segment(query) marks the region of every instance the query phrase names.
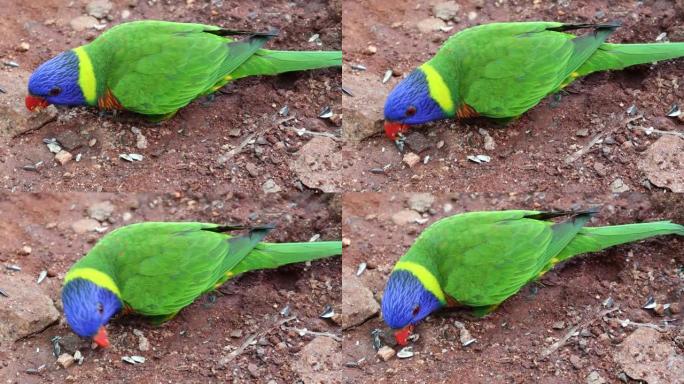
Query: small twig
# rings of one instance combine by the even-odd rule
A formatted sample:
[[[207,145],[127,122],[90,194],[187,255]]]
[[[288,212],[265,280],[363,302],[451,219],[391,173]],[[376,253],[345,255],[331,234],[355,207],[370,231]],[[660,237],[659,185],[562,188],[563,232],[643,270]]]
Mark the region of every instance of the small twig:
[[[332,338],[332,339],[340,342],[343,340],[338,335],[331,333],[326,332],[322,332],[310,331],[304,328],[290,327],[282,327],[286,330],[292,330],[300,334],[308,334],[316,336],[323,336]]]
[[[236,147],[230,150],[224,155],[225,157],[225,161],[229,160],[230,159],[234,156],[240,153],[249,143],[256,135],[256,133],[252,133]]]
[[[336,141],[340,141],[341,139],[337,136],[333,134],[326,132],[318,132],[310,131],[304,128],[288,127],[286,127],[295,131],[298,135],[309,134],[313,136],[321,136],[328,137]]]
[[[284,324],[293,320],[297,318],[296,315],[288,318],[280,320],[270,327],[266,329],[256,333],[248,337],[242,345],[237,349],[228,354],[223,364],[227,364],[243,353],[246,349],[249,346],[256,340],[261,337]]]
[[[618,318],[616,319],[622,323],[626,321],[628,322],[625,326],[633,325],[637,327],[649,328],[657,330],[659,332],[663,333],[667,332],[667,328],[670,327],[675,327],[672,325],[667,324],[662,327],[652,323],[641,323],[632,321],[628,319],[626,320],[621,320]]]
[[[572,327],[561,339],[554,343],[550,346],[542,351],[541,356],[542,360],[547,357],[565,344],[580,328],[584,328],[591,324],[598,319],[602,318],[606,315],[615,311],[619,309],[616,307],[611,309],[605,310],[599,313],[598,315]]]
[[[656,133],[666,135],[672,135],[684,138],[684,132],[674,131],[665,131],[652,128],[652,127],[635,126],[631,128],[634,128],[639,129],[646,132],[652,133]]]

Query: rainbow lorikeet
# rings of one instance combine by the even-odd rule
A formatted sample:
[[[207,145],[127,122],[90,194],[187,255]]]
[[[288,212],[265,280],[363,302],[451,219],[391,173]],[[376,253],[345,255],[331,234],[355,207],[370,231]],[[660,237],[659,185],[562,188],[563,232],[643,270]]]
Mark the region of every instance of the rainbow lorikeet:
[[[599,251],[612,246],[660,235],[676,234],[684,237],[684,226],[666,221],[599,227],[584,227],[596,211],[574,212],[548,212],[517,210],[462,213],[439,220],[424,230],[407,252],[396,264],[385,288],[382,300],[382,313],[385,322],[396,331],[395,336],[399,344],[405,345],[415,325],[430,314],[445,306],[461,306],[474,307],[476,315],[486,315],[528,283],[537,279],[560,262],[580,254]],[[554,222],[549,219],[561,216],[570,216],[565,222]]]
[[[499,119],[509,119],[519,116],[536,105],[547,95],[557,92],[579,77],[598,71],[621,69],[629,66],[684,56],[684,43],[626,44],[610,44],[604,42],[620,24],[568,24],[556,22],[511,22],[485,24],[460,31],[448,39],[434,57],[413,71],[390,92],[385,104],[384,111],[386,136],[395,141],[409,126],[452,117],[465,118],[480,116]],[[579,36],[566,32],[578,29],[591,29],[591,33]]]
[[[239,274],[259,269],[271,269],[288,264],[308,261],[341,254],[341,241],[332,241],[297,243],[267,243],[262,241],[273,226],[250,228],[248,234],[233,237],[228,232],[244,228],[240,226],[221,226],[213,224],[190,222],[144,222],[119,228],[103,237],[87,254],[73,265],[65,276],[62,298],[66,320],[74,332],[82,337],[91,337],[98,345],[105,347],[109,345],[105,326],[117,312],[134,313],[150,317],[156,323],[167,321],[205,292],[212,291],[229,279]]]
[[[103,109],[132,111],[158,120],[171,117],[176,111],[200,96],[213,93],[230,81],[253,75],[274,75],[279,73],[337,66],[341,66],[342,56],[341,51],[274,51],[261,48],[267,41],[277,35],[277,31],[262,33],[230,30],[208,25],[147,20],[121,24],[110,29],[90,43],[64,52],[42,64],[30,77],[25,105],[31,110],[51,104],[72,106],[89,105]],[[237,41],[234,36],[247,36]]]

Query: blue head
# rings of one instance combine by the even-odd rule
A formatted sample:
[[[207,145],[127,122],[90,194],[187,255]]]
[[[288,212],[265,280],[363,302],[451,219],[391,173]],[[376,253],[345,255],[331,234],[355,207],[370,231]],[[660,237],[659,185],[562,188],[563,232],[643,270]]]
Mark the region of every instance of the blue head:
[[[390,139],[395,140],[398,133],[406,131],[409,125],[421,124],[437,120],[443,119],[448,117],[438,103],[434,100],[430,94],[430,88],[426,73],[420,67],[411,73],[392,90],[387,99],[384,108],[385,128],[386,134]]]
[[[418,278],[410,272],[405,270],[395,270],[390,276],[384,291],[382,301],[382,312],[384,320],[390,328],[401,330],[396,333],[397,340],[401,345],[406,345],[406,339],[416,324],[433,312],[440,308],[442,305],[437,297],[425,288]]]
[[[29,79],[28,87],[29,95],[26,99],[26,107],[32,110],[39,106],[45,107],[50,104],[74,106],[87,104],[79,83],[79,60],[77,55],[72,51],[66,51],[40,65],[32,74]]]
[[[82,337],[92,337],[96,343],[104,347],[108,346],[108,342],[104,326],[112,316],[118,312],[122,307],[121,301],[114,293],[107,289],[99,286],[88,280],[80,278],[76,278],[66,283],[62,290],[62,299],[66,320],[74,332]]]

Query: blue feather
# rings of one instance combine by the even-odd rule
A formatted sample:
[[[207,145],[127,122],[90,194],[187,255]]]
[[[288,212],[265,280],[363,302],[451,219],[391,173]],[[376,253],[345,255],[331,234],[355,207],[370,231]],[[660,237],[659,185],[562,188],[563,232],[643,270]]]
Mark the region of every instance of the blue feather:
[[[392,90],[387,99],[384,108],[384,116],[386,121],[399,122],[410,125],[421,124],[437,120],[443,119],[448,117],[441,108],[430,95],[427,80],[425,74],[417,68],[402,81]],[[410,106],[415,108],[415,114],[411,115],[406,113]]]
[[[86,279],[77,278],[68,282],[63,288],[62,293],[62,300],[66,319],[71,328],[80,336],[85,337],[92,337],[97,333],[100,326],[107,324],[110,318],[122,308],[122,303],[114,293],[105,288],[101,287]]]
[[[79,61],[77,55],[72,51],[66,51],[47,61],[39,66],[29,78],[28,90],[31,95],[42,97],[51,104],[72,106],[87,105],[83,93],[79,84]],[[55,95],[50,94],[55,89],[59,89],[59,94]]]
[[[399,329],[403,328],[408,325],[414,325],[433,312],[439,309],[442,305],[434,295],[424,288],[421,282],[413,274],[408,271],[402,270],[396,270],[391,274],[384,291],[382,301],[382,312],[384,321],[392,328]]]

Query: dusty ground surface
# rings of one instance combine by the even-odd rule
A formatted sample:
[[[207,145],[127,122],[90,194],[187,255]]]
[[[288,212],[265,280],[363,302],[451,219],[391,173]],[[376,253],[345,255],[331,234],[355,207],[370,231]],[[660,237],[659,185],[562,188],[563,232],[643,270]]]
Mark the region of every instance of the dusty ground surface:
[[[332,322],[318,317],[327,303],[336,308],[340,298],[340,256],[306,265],[287,266],[277,270],[253,272],[225,284],[222,289],[226,294],[204,295],[164,326],[155,327],[138,318],[126,317],[115,320],[109,325],[112,347],[107,350],[91,350],[89,342],[76,343],[85,357],[83,364],[63,369],[56,364],[50,340],[54,336],[73,337],[62,318],[45,330],[16,342],[3,343],[0,352],[0,380],[4,383],[86,382],[95,380],[111,383],[137,382],[144,383],[173,382],[195,383],[218,382],[292,383],[301,378],[310,383],[317,374],[325,382],[335,382],[338,372],[333,358],[323,358],[321,354],[337,353],[341,344],[328,337],[305,335],[273,325],[286,318],[279,313],[289,304],[290,315],[298,318],[284,325],[339,335],[339,328]],[[22,194],[0,196],[0,209],[3,213],[0,235],[3,239],[0,249],[3,289],[9,292],[11,284],[21,278],[29,279],[25,289],[49,296],[61,311],[59,293],[63,277],[71,264],[83,255],[102,235],[95,232],[75,233],[72,225],[90,217],[89,208],[103,202],[111,202],[110,216],[95,226],[111,229],[133,222],[156,220],[198,220],[225,223],[277,223],[277,228],[266,239],[275,242],[307,241],[316,234],[327,240],[340,239],[341,204],[339,196],[303,194],[292,196],[282,194],[257,203],[242,196],[200,195],[106,194]],[[255,334],[260,335],[237,358],[229,362],[224,359]],[[135,366],[122,362],[121,357],[131,355],[146,356],[146,363]],[[140,330],[151,346],[148,351],[139,351],[139,338],[131,332]],[[49,271],[48,277],[38,286],[34,283],[42,270]],[[19,265],[22,271],[10,272],[6,265]],[[8,301],[19,299],[0,296],[6,309]],[[38,369],[38,373],[26,373],[27,369]]]
[[[651,67],[645,65],[619,72],[593,74],[567,87],[558,103],[549,97],[518,120],[506,126],[487,120],[443,121],[414,129],[417,154],[422,161],[411,168],[402,162],[402,155],[381,132],[382,105],[387,94],[406,74],[431,57],[450,35],[469,26],[496,21],[551,20],[574,22],[601,22],[620,20],[624,24],[610,37],[609,42],[653,42],[664,31],[671,41],[684,41],[682,2],[660,1],[629,2],[599,1],[455,1],[460,5],[455,17],[448,22],[436,20],[433,5],[444,1],[399,1],[387,2],[363,0],[345,3],[343,14],[344,85],[355,97],[343,96],[345,115],[345,133],[351,144],[344,147],[345,188],[358,191],[402,190],[493,191],[550,191],[562,188],[567,192],[645,190],[655,184],[662,187],[678,189],[646,173],[647,165],[639,165],[640,160],[649,158],[649,147],[661,134],[646,135],[642,129],[649,127],[670,132],[684,130],[683,123],[664,117],[672,104],[682,104],[684,92],[679,83],[684,73],[684,60],[670,61]],[[599,140],[586,154],[569,163],[564,160],[594,140]],[[626,111],[632,104],[643,117],[628,124]],[[489,155],[492,162],[479,164],[467,160],[467,155]],[[494,149],[485,149],[485,137],[479,130],[484,128],[494,141]],[[383,76],[390,68],[395,74],[386,84],[382,83]],[[679,172],[677,177],[683,178],[681,160],[676,160],[674,166]],[[351,121],[352,110],[364,116]],[[366,66],[366,71],[352,69],[355,64]],[[420,22],[427,30],[422,34],[417,27]],[[440,26],[453,29],[447,32],[439,31]],[[684,143],[681,138],[677,138],[680,151]]]
[[[65,190],[109,191],[153,191],[158,189],[204,191],[211,189],[248,191],[253,192],[322,188],[308,173],[323,174],[338,162],[331,159],[332,153],[318,153],[316,146],[304,147],[313,136],[307,133],[299,136],[296,130],[301,128],[335,137],[340,132],[341,74],[339,69],[326,69],[267,78],[248,78],[227,86],[213,101],[197,100],[171,120],[155,126],[138,117],[114,119],[110,116],[99,116],[96,110],[77,109],[59,112],[59,119],[49,123],[38,130],[13,138],[15,134],[25,130],[27,124],[7,122],[8,116],[0,116],[0,128],[6,123],[14,126],[0,135],[0,184],[3,188],[18,191]],[[22,109],[28,75],[41,63],[62,51],[88,42],[101,33],[90,27],[94,24],[106,24],[106,28],[124,21],[154,19],[205,23],[246,30],[280,29],[280,35],[267,44],[267,48],[297,50],[339,50],[341,46],[341,2],[329,1],[136,1],[122,0],[110,2],[111,8],[99,23],[91,17],[88,25],[87,0],[73,1],[67,6],[60,0],[46,0],[30,2],[4,2],[3,9],[12,16],[0,25],[0,61],[18,63],[18,68],[2,65],[0,69],[0,85],[7,93],[0,93],[0,102],[17,110]],[[43,142],[47,137],[67,140],[74,159],[63,166],[59,164]],[[120,159],[119,154],[143,154],[143,161],[130,163]],[[336,116],[331,119],[320,119],[318,114],[328,105]],[[132,132],[133,127],[140,128],[147,142],[144,148],[138,147],[139,135]],[[81,32],[73,29],[74,20],[81,20],[87,28]],[[323,136],[329,149],[339,145],[333,138]],[[308,166],[295,167],[296,160],[306,156]],[[280,116],[279,111],[285,106],[289,107],[289,116]],[[320,45],[308,39],[318,33]],[[326,191],[337,189],[333,184]],[[80,162],[74,160],[80,154]]]
[[[647,374],[649,383],[681,382],[684,371],[684,332],[680,313],[660,316],[641,308],[650,295],[659,303],[683,303],[684,273],[683,239],[669,236],[616,247],[594,254],[578,257],[559,265],[543,277],[540,284],[530,284],[500,306],[498,310],[484,319],[471,319],[464,310],[444,312],[431,316],[416,329],[420,336],[413,346],[415,356],[403,361],[394,357],[385,363],[377,357],[371,343],[371,330],[385,327],[380,317],[373,317],[360,325],[344,331],[343,352],[344,363],[343,374],[348,383],[365,382],[410,383],[524,383],[619,383],[621,373],[628,370],[630,377],[643,378]],[[423,214],[426,224],[394,224],[409,209],[408,194],[367,194],[349,193],[344,196],[343,237],[351,242],[343,252],[343,282],[347,283],[349,274],[356,274],[359,263],[366,262],[369,268],[359,276],[361,289],[369,289],[379,302],[387,278],[394,264],[424,228],[440,218],[465,211],[504,209],[568,209],[600,204],[604,207],[590,224],[595,226],[667,219],[684,223],[682,196],[673,194],[648,196],[631,192],[620,196],[539,194],[533,195],[460,194],[432,196],[431,213]],[[461,346],[455,320],[461,321],[477,341],[466,347]],[[542,351],[571,332],[574,326],[579,335],[573,335],[545,360],[541,358]],[[663,333],[641,326],[619,322],[626,320],[659,326]],[[599,313],[607,309],[602,304],[611,297],[615,311],[602,317]],[[632,359],[638,360],[643,369],[636,374]],[[634,349],[640,340],[645,346]]]

